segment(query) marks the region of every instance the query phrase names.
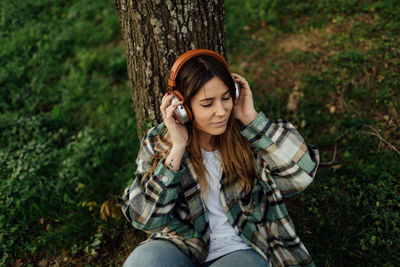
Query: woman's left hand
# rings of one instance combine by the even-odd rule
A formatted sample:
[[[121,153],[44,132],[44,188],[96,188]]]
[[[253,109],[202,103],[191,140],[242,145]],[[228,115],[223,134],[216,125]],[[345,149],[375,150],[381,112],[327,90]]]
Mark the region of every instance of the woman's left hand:
[[[236,100],[233,107],[234,117],[242,122],[246,126],[252,122],[256,118],[258,114],[255,109],[251,91],[248,82],[241,76],[235,73],[231,73],[233,78],[234,82],[238,83],[240,87],[239,92],[240,90],[239,96]]]

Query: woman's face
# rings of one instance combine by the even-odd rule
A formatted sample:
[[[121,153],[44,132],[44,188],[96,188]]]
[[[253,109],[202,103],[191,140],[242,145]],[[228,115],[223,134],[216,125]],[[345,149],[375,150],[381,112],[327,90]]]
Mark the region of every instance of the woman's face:
[[[215,76],[215,77],[210,80],[191,98],[190,102],[193,113],[193,123],[195,123],[201,134],[210,137],[210,136],[219,135],[225,132],[230,114],[233,106],[233,101],[230,94],[229,89],[222,80]]]

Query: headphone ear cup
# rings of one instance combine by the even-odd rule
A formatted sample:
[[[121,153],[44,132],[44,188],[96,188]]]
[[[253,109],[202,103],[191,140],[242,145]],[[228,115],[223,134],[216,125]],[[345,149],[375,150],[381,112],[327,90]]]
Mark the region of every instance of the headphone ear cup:
[[[235,84],[235,90],[236,88],[235,93],[235,98],[238,99],[240,95],[240,86],[236,81]]]
[[[184,102],[183,104],[177,106],[174,113],[174,118],[182,124],[186,123],[187,122],[192,121],[192,114],[187,106],[186,106]],[[173,100],[172,98],[171,104],[176,103],[174,102],[184,101],[184,99],[181,93],[180,92],[175,90],[175,91],[171,92],[174,94]]]

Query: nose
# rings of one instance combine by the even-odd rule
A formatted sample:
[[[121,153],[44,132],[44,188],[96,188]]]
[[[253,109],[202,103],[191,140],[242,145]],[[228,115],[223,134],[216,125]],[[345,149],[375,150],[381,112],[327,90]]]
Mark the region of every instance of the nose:
[[[216,105],[215,106],[215,115],[218,116],[225,116],[228,111],[228,108],[226,104],[222,101],[217,101]]]

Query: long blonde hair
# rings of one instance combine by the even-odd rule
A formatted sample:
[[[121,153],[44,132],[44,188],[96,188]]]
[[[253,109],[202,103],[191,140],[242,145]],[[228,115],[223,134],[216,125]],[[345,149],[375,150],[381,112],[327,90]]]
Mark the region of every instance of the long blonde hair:
[[[239,123],[233,116],[233,110],[228,121],[226,131],[220,135],[213,137],[214,146],[220,154],[222,166],[225,176],[229,185],[237,184],[243,191],[246,195],[250,191],[255,182],[255,178],[256,174],[255,169],[253,152],[247,139],[240,134],[240,127]],[[186,62],[179,72],[177,79],[177,88],[184,97],[184,101],[191,111],[190,100],[198,91],[203,85],[214,77],[220,78],[228,87],[232,97],[231,100],[235,102],[235,88],[233,80],[227,68],[218,60],[209,56],[198,56]],[[201,190],[203,193],[207,193],[206,169],[204,165],[199,140],[199,131],[194,122],[189,122],[185,124],[189,134],[189,139],[186,147],[193,165],[193,169],[198,177]],[[168,133],[162,130],[158,137],[159,144],[167,148],[160,154],[153,155],[153,167],[146,173],[145,177],[149,174],[154,171],[160,159],[168,156],[172,145],[168,140]]]

